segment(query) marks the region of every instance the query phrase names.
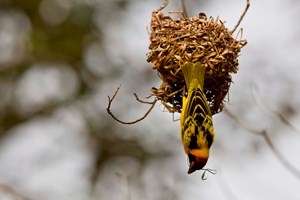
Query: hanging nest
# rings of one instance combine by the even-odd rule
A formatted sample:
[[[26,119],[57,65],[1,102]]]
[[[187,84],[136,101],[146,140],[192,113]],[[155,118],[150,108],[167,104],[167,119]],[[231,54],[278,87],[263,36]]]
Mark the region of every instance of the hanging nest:
[[[163,82],[158,89],[153,87],[150,94],[157,97],[168,110],[170,112],[181,112],[182,102],[182,96],[187,94],[184,93],[185,83],[183,75],[180,66],[186,62],[191,62],[193,63],[200,62],[206,67],[206,71],[204,83],[204,90],[213,115],[214,114],[221,112],[224,106],[223,102],[232,81],[231,74],[238,72],[238,56],[242,47],[246,45],[246,40],[238,40],[232,36],[234,31],[229,31],[218,17],[215,19],[211,16],[208,20],[205,14],[200,13],[198,18],[194,17],[190,18],[183,17],[174,21],[170,16],[166,16],[160,11],[156,11],[152,13],[150,29],[150,44],[149,49],[151,50],[147,55],[147,61],[152,63],[153,69],[158,71],[158,75]]]
[[[134,94],[138,102],[151,105],[147,112],[141,117],[133,121],[122,121],[111,112],[111,105],[119,90],[120,85],[116,90],[112,97],[108,96],[108,105],[106,109],[109,115],[117,121],[123,124],[134,124],[145,119],[152,110],[159,99],[169,112],[177,112],[181,113],[182,105],[182,98],[187,95],[184,78],[180,66],[187,62],[195,63],[199,62],[206,67],[206,72],[204,82],[204,93],[211,109],[212,115],[221,112],[224,106],[223,102],[232,81],[231,76],[232,73],[237,73],[238,69],[238,55],[242,47],[246,45],[246,40],[238,40],[232,36],[235,31],[243,19],[250,5],[248,0],[245,8],[238,22],[235,26],[233,30],[228,30],[222,21],[218,17],[215,19],[211,17],[208,20],[205,14],[200,13],[198,18],[187,18],[185,10],[184,1],[182,1],[182,5],[184,12],[180,11],[174,13],[181,13],[183,17],[174,21],[170,16],[166,16],[161,12],[168,4],[170,0],[165,0],[162,6],[152,13],[150,32],[150,44],[149,49],[151,50],[147,55],[147,61],[152,63],[154,70],[157,70],[162,83],[158,89],[153,87],[150,94],[156,98],[151,102],[145,101],[138,98],[137,94]]]

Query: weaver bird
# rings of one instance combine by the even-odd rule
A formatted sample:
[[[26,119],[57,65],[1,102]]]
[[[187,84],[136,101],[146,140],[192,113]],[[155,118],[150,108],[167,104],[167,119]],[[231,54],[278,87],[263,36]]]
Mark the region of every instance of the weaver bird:
[[[190,174],[197,170],[201,169],[206,165],[209,155],[210,148],[214,140],[214,132],[212,120],[212,114],[205,95],[203,91],[204,89],[204,85],[205,67],[198,62],[196,63],[187,62],[181,66],[187,89],[187,96],[183,95],[183,100],[181,116],[180,123],[181,121],[181,137],[185,152],[188,156],[189,162],[189,167],[188,174]]]

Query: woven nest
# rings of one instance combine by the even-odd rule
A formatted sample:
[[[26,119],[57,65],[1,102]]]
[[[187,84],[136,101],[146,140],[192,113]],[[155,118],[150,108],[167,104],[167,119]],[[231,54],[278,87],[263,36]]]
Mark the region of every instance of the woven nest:
[[[246,40],[237,40],[232,37],[232,31],[229,31],[217,17],[215,21],[211,16],[208,20],[203,13],[199,14],[199,18],[182,18],[175,20],[159,11],[152,13],[150,32],[150,39],[151,43],[149,47],[151,51],[147,54],[148,58],[147,61],[152,63],[153,69],[158,71],[159,76],[163,82],[160,87],[151,89],[151,94],[161,101],[170,112],[181,112],[182,100],[183,93],[185,85],[184,78],[180,66],[186,62],[200,62],[206,67],[206,71],[204,83],[204,91],[212,112],[214,114],[222,111],[224,98],[228,92],[230,85],[232,81],[231,74],[238,72],[238,55],[242,47],[246,44]]]

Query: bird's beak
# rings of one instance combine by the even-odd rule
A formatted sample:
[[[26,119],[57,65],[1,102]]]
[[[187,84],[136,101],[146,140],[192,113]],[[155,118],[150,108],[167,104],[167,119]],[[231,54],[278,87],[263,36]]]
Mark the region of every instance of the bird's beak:
[[[193,166],[190,166],[188,172],[186,173],[190,174],[196,171],[195,167],[194,169]]]

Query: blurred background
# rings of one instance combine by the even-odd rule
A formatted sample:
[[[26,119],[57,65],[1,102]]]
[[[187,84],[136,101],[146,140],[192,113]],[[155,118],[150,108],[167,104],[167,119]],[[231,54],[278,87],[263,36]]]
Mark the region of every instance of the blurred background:
[[[207,167],[218,171],[216,175],[206,174],[207,180],[201,181],[201,171],[187,176],[188,162],[180,140],[178,114],[169,114],[159,102],[146,119],[135,125],[122,125],[112,119],[106,112],[107,96],[113,94],[118,85],[122,86],[110,109],[122,120],[131,121],[141,117],[149,107],[136,101],[133,95],[134,91],[142,98],[150,95],[150,87],[159,87],[161,82],[146,60],[149,42],[147,28],[151,19],[151,12],[159,7],[163,1],[151,0],[0,0],[0,200],[141,200],[155,199],[164,200],[202,199],[221,200],[300,199],[300,130],[299,96],[300,70],[300,48],[298,20],[300,16],[300,2],[295,0],[252,0],[249,11],[241,25],[243,29],[242,37],[248,40],[239,57],[240,69],[233,77],[233,83],[227,99],[226,108],[234,117],[223,112],[214,116],[216,138]],[[189,16],[197,16],[199,12],[205,12],[209,16],[219,16],[230,30],[236,24],[246,4],[245,0],[185,0]],[[180,0],[172,0],[164,12],[181,9]],[[272,145],[261,134],[255,134],[248,130],[253,128],[259,131],[266,130]]]

